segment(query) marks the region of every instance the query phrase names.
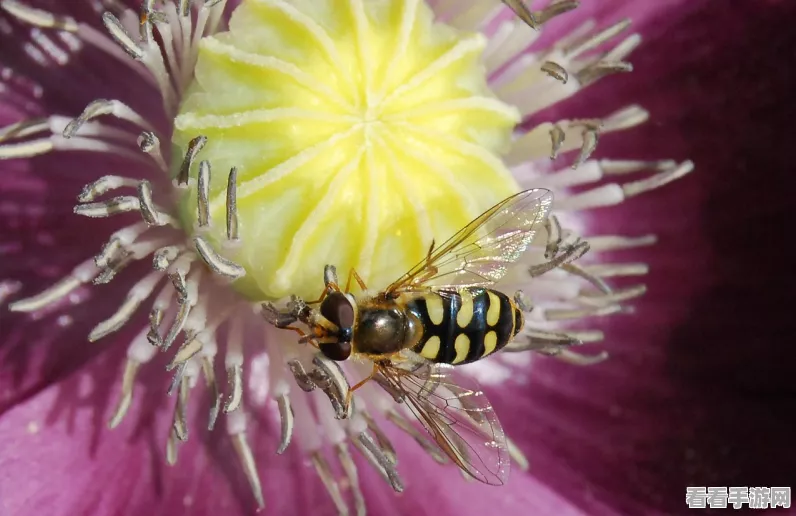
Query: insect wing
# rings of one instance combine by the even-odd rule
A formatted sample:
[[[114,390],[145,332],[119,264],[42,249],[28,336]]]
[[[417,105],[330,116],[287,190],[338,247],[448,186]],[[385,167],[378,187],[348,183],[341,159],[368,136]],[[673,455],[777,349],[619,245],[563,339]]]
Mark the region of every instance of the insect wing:
[[[534,189],[521,192],[502,201],[479,216],[440,246],[430,252],[428,256],[385,290],[389,293],[405,290],[419,290],[429,286],[446,287],[481,286],[486,287],[499,281],[506,273],[508,266],[517,261],[531,243],[538,229],[544,225],[552,204],[552,192],[544,189]]]
[[[450,380],[445,370],[440,365],[428,364],[412,372],[390,365],[381,365],[380,372],[390,385],[392,391],[396,391],[409,410],[422,424],[437,444],[455,464],[475,479],[490,485],[504,485],[508,478],[510,462],[506,438],[501,425],[485,394],[477,387],[469,388]]]

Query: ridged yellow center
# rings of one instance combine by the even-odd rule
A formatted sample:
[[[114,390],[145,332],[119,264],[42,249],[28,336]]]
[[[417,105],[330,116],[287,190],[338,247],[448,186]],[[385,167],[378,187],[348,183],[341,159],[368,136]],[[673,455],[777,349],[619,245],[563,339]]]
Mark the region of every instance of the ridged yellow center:
[[[177,119],[174,140],[177,155],[200,133],[210,139],[198,158],[211,160],[214,172],[210,189],[213,226],[209,236],[223,254],[243,266],[248,273],[234,287],[253,300],[274,299],[293,294],[315,299],[321,291],[324,264],[336,264],[342,280],[353,266],[373,289],[385,286],[421,259],[433,239],[439,243],[493,204],[517,191],[517,184],[498,156],[509,146],[512,129],[519,120],[518,110],[497,100],[489,90],[481,60],[486,38],[479,34],[465,34],[434,21],[431,9],[421,0],[244,0],[232,16],[229,31],[201,41],[195,80],[186,95]],[[242,247],[232,251],[223,249],[226,172],[238,166],[238,202]],[[196,214],[196,190],[183,199],[181,216],[187,233],[193,233]]]

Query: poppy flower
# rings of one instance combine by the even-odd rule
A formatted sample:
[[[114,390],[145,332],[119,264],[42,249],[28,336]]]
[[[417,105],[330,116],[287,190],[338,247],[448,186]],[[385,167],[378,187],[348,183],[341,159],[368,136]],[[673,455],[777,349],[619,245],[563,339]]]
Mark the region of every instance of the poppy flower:
[[[4,504],[15,513],[247,512],[265,505],[274,513],[363,513],[367,504],[380,515],[392,509],[422,512],[432,501],[456,513],[462,484],[454,468],[429,468],[446,460],[373,381],[355,395],[361,403],[341,422],[339,393],[304,393],[302,380],[327,370],[313,361],[312,349],[263,319],[263,303],[296,294],[308,300],[320,292],[323,265],[357,269],[369,287],[382,288],[426,255],[431,241],[441,241],[491,206],[522,189],[545,188],[555,194],[550,217],[540,217],[529,250],[501,284],[509,292],[522,287],[534,305],[522,335],[495,356],[462,368],[461,379],[478,378],[493,401],[508,433],[507,450],[518,471],[505,491],[470,485],[470,508],[578,515],[578,504],[556,492],[565,484],[522,472],[529,465],[516,429],[540,420],[540,428],[558,423],[538,412],[546,400],[511,405],[512,395],[546,379],[553,395],[579,401],[581,366],[605,359],[599,349],[585,355],[572,346],[597,341],[620,324],[592,320],[619,317],[644,292],[647,263],[615,260],[657,241],[643,220],[625,233],[606,223],[605,210],[681,177],[694,168],[689,160],[646,159],[649,149],[627,145],[628,138],[650,117],[648,111],[604,85],[633,70],[627,59],[641,41],[624,16],[636,14],[643,28],[677,10],[678,3],[637,10],[624,2],[572,11],[578,2],[557,2],[533,12],[518,2],[353,1],[338,10],[329,2],[246,0],[234,6],[223,1],[144,2],[134,10],[119,2],[74,4],[67,9],[52,3],[3,0],[0,156],[3,160],[3,261],[1,293],[14,315],[4,314],[1,431],[9,451],[2,454]],[[530,351],[568,361],[568,370],[553,381],[542,356],[529,368]],[[345,376],[362,379],[368,372],[363,364],[344,363]],[[538,190],[534,210],[546,214],[550,197]],[[396,501],[383,483],[404,494]],[[621,361],[598,374],[628,366]],[[335,386],[351,388],[345,377]]]

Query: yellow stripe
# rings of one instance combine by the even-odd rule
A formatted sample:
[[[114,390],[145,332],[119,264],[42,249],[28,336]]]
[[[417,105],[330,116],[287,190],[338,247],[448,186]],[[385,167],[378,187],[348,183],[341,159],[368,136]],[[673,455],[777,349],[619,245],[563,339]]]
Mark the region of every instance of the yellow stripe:
[[[440,344],[441,342],[439,336],[431,336],[425,344],[420,354],[425,358],[429,360],[433,360],[437,358],[440,348]]]
[[[460,328],[464,328],[471,322],[473,315],[473,296],[468,290],[462,289],[459,293],[461,297],[461,305],[457,314],[457,323]]]
[[[456,352],[456,356],[452,363],[453,364],[457,364],[465,360],[469,351],[470,347],[470,340],[467,335],[462,333],[458,335],[455,341],[454,345]]]
[[[438,325],[442,323],[444,318],[444,308],[441,296],[435,293],[430,293],[425,297],[427,312],[431,321],[434,325]]]
[[[493,293],[488,291],[490,305],[487,312],[487,324],[490,326],[495,326],[498,322],[500,314],[500,300],[497,295]]]
[[[482,356],[482,358],[494,352],[497,344],[497,335],[495,331],[489,331],[484,338],[484,346],[485,350]]]

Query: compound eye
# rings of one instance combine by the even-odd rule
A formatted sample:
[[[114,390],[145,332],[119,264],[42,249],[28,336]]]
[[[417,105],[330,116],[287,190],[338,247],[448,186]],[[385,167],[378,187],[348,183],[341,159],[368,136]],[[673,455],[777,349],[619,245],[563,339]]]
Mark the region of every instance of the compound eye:
[[[339,341],[331,343],[323,343],[319,345],[321,351],[328,359],[336,361],[344,361],[348,359],[351,353],[352,349],[351,343],[346,341]]]
[[[322,316],[334,324],[339,328],[348,328],[352,326],[354,321],[354,310],[348,298],[343,294],[339,292],[333,292],[326,297],[322,303],[320,309]]]

